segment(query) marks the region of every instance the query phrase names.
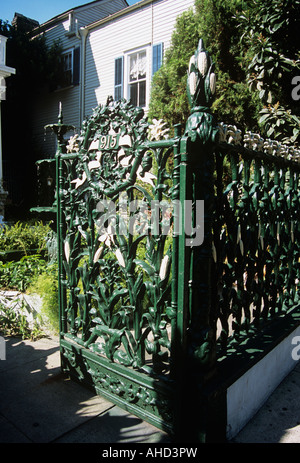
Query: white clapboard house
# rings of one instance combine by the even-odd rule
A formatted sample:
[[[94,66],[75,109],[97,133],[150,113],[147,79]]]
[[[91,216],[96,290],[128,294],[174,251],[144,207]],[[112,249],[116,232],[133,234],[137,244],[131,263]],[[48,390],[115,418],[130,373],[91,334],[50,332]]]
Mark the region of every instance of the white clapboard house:
[[[144,108],[147,113],[149,102],[152,76],[162,64],[164,53],[169,46],[176,19],[183,12],[194,7],[194,0],[143,0],[131,6],[124,0],[98,0],[73,9],[50,20],[36,28],[33,35],[44,34],[49,44],[59,39],[63,48],[64,68],[66,74],[65,85],[33,97],[34,122],[33,131],[36,145],[40,146],[41,155],[45,158],[53,156],[55,151],[55,136],[44,130],[44,126],[57,121],[60,101],[62,103],[64,122],[73,125],[79,130],[82,122],[98,104],[105,104],[109,95],[118,100],[123,97]]]

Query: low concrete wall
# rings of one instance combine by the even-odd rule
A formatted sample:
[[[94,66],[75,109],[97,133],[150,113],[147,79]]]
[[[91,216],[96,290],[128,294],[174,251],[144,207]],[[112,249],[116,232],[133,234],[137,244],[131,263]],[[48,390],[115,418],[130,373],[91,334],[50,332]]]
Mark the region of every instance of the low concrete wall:
[[[271,394],[281,382],[296,365],[296,360],[292,357],[292,353],[297,347],[292,342],[293,338],[300,335],[300,327],[297,327],[294,331],[234,383],[227,389],[227,422],[226,437],[228,441],[237,435],[237,434],[259,410]],[[300,347],[297,352],[300,353]]]

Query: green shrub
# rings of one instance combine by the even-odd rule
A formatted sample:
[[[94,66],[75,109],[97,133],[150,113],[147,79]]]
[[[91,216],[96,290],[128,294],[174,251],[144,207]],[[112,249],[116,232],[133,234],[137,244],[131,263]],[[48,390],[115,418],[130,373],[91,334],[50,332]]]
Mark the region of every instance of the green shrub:
[[[36,293],[42,298],[42,307],[41,312],[47,319],[51,327],[55,332],[59,332],[59,318],[58,295],[58,287],[57,264],[49,264],[44,268],[43,272],[36,276],[35,280],[33,281],[27,292]]]
[[[4,307],[3,304],[0,304],[0,331],[3,335],[10,336],[19,336],[23,339],[27,339],[36,340],[44,336],[44,333],[36,321],[33,327],[30,327],[25,314],[19,311],[15,311],[13,307]]]
[[[47,249],[46,245],[47,237],[51,230],[50,225],[42,222],[18,222],[12,225],[5,225],[0,228],[0,253],[2,254],[11,251],[22,251],[26,256],[33,253],[39,254],[46,251]]]
[[[0,254],[4,258],[0,262],[0,288],[7,290],[16,290],[22,292],[37,293],[42,299],[42,311],[54,331],[59,332],[58,298],[57,263],[55,263],[55,250],[49,251],[50,247],[55,245],[55,238],[49,224],[45,224],[41,222],[18,222],[11,226],[7,225],[0,228]],[[37,329],[34,329],[38,333],[29,332],[25,317],[16,314],[8,308],[3,308],[0,320],[0,329],[7,334],[21,335],[23,337],[35,336],[39,334]],[[23,257],[18,260],[6,260],[10,257],[15,257],[19,251]],[[46,261],[48,257],[51,262]]]
[[[23,292],[30,286],[32,282],[39,274],[45,270],[47,264],[45,260],[39,255],[33,255],[31,256],[26,256],[22,257],[19,261],[4,262],[0,261],[0,287],[4,289],[17,290]]]

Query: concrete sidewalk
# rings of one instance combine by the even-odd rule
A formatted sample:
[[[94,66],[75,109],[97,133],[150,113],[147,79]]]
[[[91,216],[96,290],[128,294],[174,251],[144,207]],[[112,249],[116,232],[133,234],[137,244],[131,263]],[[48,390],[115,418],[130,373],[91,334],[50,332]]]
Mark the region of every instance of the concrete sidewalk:
[[[0,443],[161,443],[172,443],[170,437],[149,424],[123,410],[62,375],[60,369],[60,360],[58,339],[53,337],[44,338],[34,342],[21,340],[17,338],[6,337],[6,360],[0,361]],[[297,366],[272,395],[264,406],[259,412],[232,442],[237,443],[274,443],[283,442],[300,443],[300,362]]]
[[[157,429],[109,402],[61,374],[58,338],[43,338],[34,342],[21,340],[17,338],[6,337],[6,360],[0,362],[0,443],[138,443],[150,443],[167,441],[168,437]]]
[[[266,401],[261,409],[256,414],[232,441],[236,443],[268,443],[272,444],[277,443],[300,443],[300,360],[295,365],[295,367],[279,385]]]

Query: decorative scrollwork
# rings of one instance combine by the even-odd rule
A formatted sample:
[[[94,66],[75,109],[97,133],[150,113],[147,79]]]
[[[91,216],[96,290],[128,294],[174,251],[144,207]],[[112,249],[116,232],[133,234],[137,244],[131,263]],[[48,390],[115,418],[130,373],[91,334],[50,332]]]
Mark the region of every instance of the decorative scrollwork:
[[[246,148],[255,151],[262,152],[268,155],[281,157],[287,160],[290,160],[298,162],[300,161],[300,150],[296,147],[283,144],[275,140],[267,139],[265,140],[260,134],[247,131],[243,134],[241,130],[234,125],[230,125],[220,122],[218,125],[218,143],[225,143],[238,146],[242,145]]]
[[[227,125],[222,122],[218,124],[218,128],[219,142],[225,142],[230,144],[241,145],[242,141],[242,134],[241,130],[237,129],[237,127],[232,125]]]
[[[241,152],[224,151],[216,154],[217,189],[216,210],[212,255],[217,269],[215,294],[217,294],[220,343],[224,347],[229,339],[239,339],[241,333],[258,327],[277,314],[289,309],[299,302],[299,220],[298,216],[299,192],[299,169],[294,157],[295,151],[289,151],[288,147],[282,147],[279,143],[268,140],[265,142],[259,135],[247,133],[246,142],[247,150],[246,157],[241,146]],[[230,180],[225,188],[223,182],[228,163],[230,167]],[[277,157],[283,157],[287,161],[283,164],[277,162]]]
[[[188,97],[191,107],[194,108],[197,106],[210,107],[215,95],[216,85],[216,77],[214,71],[215,65],[212,61],[209,53],[205,50],[203,41],[201,38],[199,41],[198,47],[194,54],[190,59],[188,71],[187,90]]]
[[[244,136],[244,146],[252,150],[259,151],[263,151],[264,141],[264,139],[258,134],[247,131]]]
[[[96,108],[91,118],[85,122],[81,134],[69,142],[69,154],[62,156],[61,183],[61,203],[65,233],[62,237],[63,261],[66,278],[64,283],[68,302],[64,309],[68,325],[68,332],[83,346],[115,363],[160,373],[169,370],[170,346],[170,320],[169,316],[170,298],[170,272],[172,233],[162,233],[167,219],[171,231],[173,217],[160,208],[162,203],[172,200],[172,173],[169,160],[173,149],[165,146],[149,149],[147,139],[148,125],[142,111],[123,100],[116,102],[109,99],[107,105]],[[165,127],[160,124],[161,134],[166,135]]]
[[[208,146],[214,142],[218,131],[215,126],[213,118],[210,112],[210,107],[215,96],[216,86],[216,77],[214,71],[215,66],[209,54],[204,47],[203,40],[200,38],[197,50],[190,60],[187,81],[187,93],[189,102],[191,106],[191,115],[188,119],[186,126],[185,133],[194,144],[197,142]]]

